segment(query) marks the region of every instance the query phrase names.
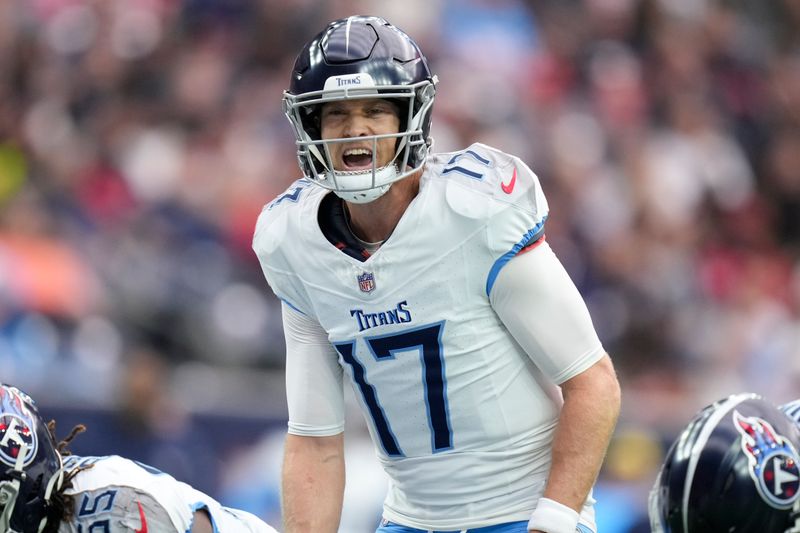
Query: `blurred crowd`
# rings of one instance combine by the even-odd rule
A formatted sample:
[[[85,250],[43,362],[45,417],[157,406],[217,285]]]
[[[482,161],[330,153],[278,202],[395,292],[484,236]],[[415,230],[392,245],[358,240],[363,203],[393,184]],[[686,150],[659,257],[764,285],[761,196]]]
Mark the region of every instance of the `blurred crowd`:
[[[440,79],[433,124],[434,150],[450,152],[478,140],[522,157],[539,176],[551,207],[546,236],[586,298],[600,337],[616,362],[624,392],[623,413],[601,486],[609,501],[640,497],[666,444],[697,408],[728,393],[750,389],[780,403],[800,396],[800,0],[403,0],[7,0],[0,3],[0,379],[19,384],[51,404],[115,410],[136,401],[135,389],[162,382],[173,412],[236,413],[269,420],[285,417],[281,377],[283,344],[279,306],[266,285],[250,246],[255,220],[263,205],[299,176],[292,134],[279,105],[296,52],[329,20],[356,13],[383,15],[417,40]],[[622,522],[607,531],[628,531]]]

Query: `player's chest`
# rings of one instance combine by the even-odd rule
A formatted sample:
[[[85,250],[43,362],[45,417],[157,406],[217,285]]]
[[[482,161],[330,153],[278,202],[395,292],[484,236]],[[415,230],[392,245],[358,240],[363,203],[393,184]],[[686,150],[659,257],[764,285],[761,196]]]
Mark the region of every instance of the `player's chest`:
[[[334,257],[320,282],[307,288],[322,326],[333,336],[338,337],[355,334],[375,333],[389,326],[415,327],[422,324],[439,321],[458,313],[469,313],[471,307],[485,305],[485,280],[490,267],[490,260],[479,253],[477,244],[465,239],[458,243],[432,242],[413,247],[386,246],[367,261],[360,262],[349,257]]]

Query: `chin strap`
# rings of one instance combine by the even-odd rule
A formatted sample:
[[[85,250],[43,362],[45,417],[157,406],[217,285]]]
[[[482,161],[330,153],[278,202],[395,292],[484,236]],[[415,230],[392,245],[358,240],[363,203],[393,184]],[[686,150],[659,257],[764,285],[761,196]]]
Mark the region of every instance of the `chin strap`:
[[[52,475],[48,481],[44,496],[45,505],[48,505],[52,496],[54,490],[59,490],[62,486],[64,478],[65,467],[63,466],[63,462],[59,453],[59,460],[60,466],[59,470]],[[47,525],[48,517],[46,512],[45,515],[41,520],[39,524],[38,533],[41,533]]]
[[[28,444],[22,443],[13,469],[6,472],[7,476],[14,479],[0,482],[0,533],[20,533],[10,527],[11,521],[19,494],[21,482],[26,480],[27,476],[23,469],[23,464],[29,448]],[[62,463],[59,469],[48,481],[44,496],[45,505],[49,502],[53,492],[59,490],[63,483],[65,470]],[[47,524],[48,519],[46,515],[39,521],[38,533],[43,531]]]

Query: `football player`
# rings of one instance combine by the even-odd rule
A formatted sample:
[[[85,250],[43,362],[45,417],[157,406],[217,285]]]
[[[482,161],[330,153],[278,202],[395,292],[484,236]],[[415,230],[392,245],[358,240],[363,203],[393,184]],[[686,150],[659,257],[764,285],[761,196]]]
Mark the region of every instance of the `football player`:
[[[283,303],[289,424],[282,475],[283,518],[288,532],[336,532],[340,517],[344,483],[343,436],[344,423],[343,376],[347,374],[365,415],[378,457],[391,480],[379,532],[453,531],[574,533],[595,531],[592,489],[619,411],[620,392],[613,366],[595,331],[582,297],[543,237],[549,207],[536,175],[520,159],[479,142],[454,153],[431,154],[429,134],[437,81],[420,49],[408,35],[379,17],[355,16],[333,22],[303,47],[294,66],[283,106],[294,130],[303,177],[265,207],[257,224],[253,245],[270,286]]]
[[[744,393],[730,396],[705,408],[689,423],[670,449],[650,495],[649,509],[652,531],[658,533],[800,533],[800,400],[777,408],[756,394]]]
[[[57,445],[54,436],[54,422],[45,425],[31,397],[11,386],[0,384],[0,533],[278,533],[250,513],[224,507],[208,496],[156,469],[118,456],[84,457],[70,455],[65,447],[83,427],[77,426],[65,440]]]

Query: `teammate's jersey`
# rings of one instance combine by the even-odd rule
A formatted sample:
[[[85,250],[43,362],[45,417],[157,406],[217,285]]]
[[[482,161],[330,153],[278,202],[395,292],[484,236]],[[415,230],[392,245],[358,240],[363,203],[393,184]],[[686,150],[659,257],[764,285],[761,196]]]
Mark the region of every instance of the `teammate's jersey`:
[[[500,268],[523,248],[541,237],[549,209],[536,176],[518,159],[479,143],[464,151],[430,156],[422,174],[418,193],[385,243],[364,262],[344,254],[326,239],[318,224],[319,205],[328,191],[301,179],[265,208],[258,221],[253,244],[268,282],[277,296],[295,310],[321,324],[360,400],[378,455],[391,481],[383,515],[390,521],[424,529],[450,530],[467,523],[474,527],[506,521],[527,520],[543,490],[550,463],[550,447],[559,407],[537,381],[536,354],[526,354],[504,327],[491,305],[489,296]],[[556,384],[573,376],[576,360],[559,366],[542,363],[539,368]],[[290,421],[290,433],[316,435],[315,428],[300,427]]]
[[[68,456],[64,461],[68,472],[76,468],[84,468],[73,478],[72,487],[64,492],[73,497],[74,511],[72,521],[60,523],[59,533],[155,533],[190,532],[195,510],[206,510],[211,520],[215,533],[277,533],[274,529],[249,513],[224,507],[210,497],[158,470],[118,456],[92,457]]]
[[[791,402],[781,405],[779,408],[787,414],[787,415],[798,423],[798,426],[800,426],[800,398]]]

